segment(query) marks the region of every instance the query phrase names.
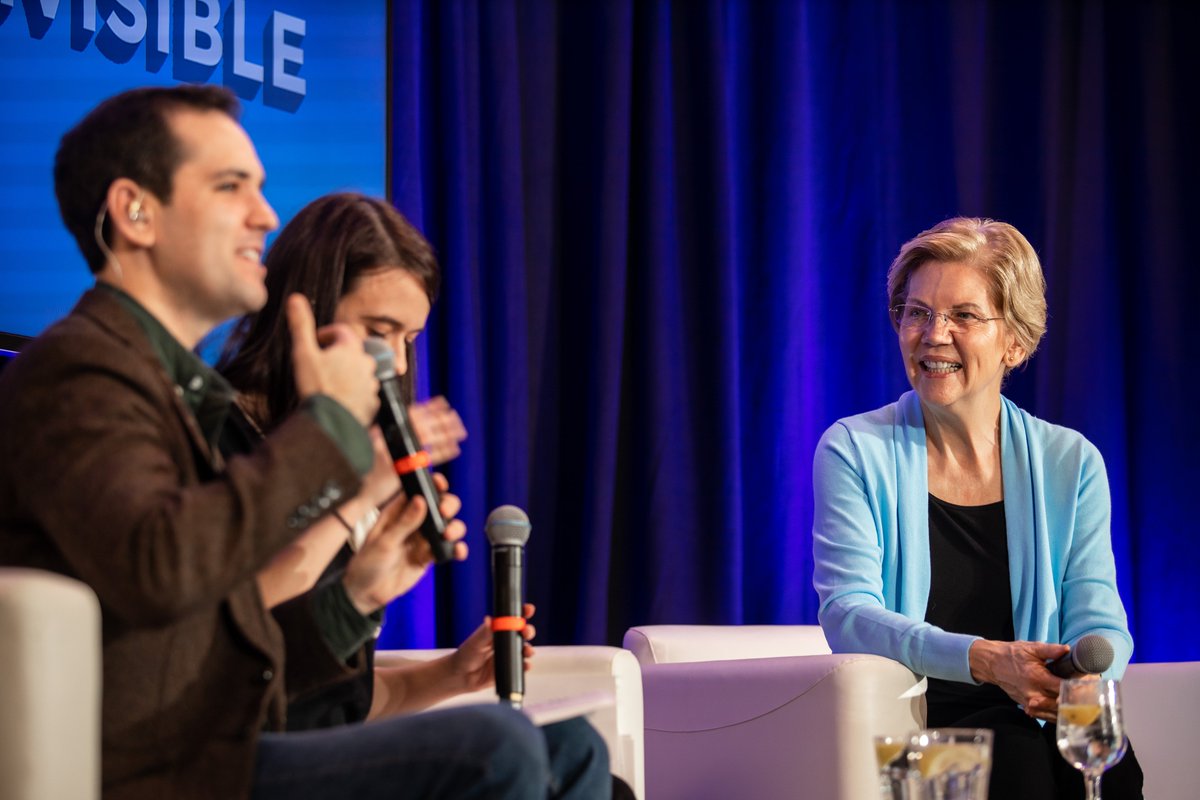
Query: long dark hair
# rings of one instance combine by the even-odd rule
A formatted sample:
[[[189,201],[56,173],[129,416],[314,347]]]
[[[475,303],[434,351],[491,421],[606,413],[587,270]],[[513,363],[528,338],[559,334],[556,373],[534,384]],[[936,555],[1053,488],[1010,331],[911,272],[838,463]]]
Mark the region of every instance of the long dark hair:
[[[274,427],[299,405],[291,357],[291,343],[284,305],[288,296],[298,292],[309,298],[318,327],[332,323],[341,298],[354,289],[361,276],[387,269],[401,268],[413,276],[424,290],[431,304],[435,301],[440,284],[440,270],[429,242],[397,211],[385,201],[354,193],[341,193],[324,196],[305,206],[283,229],[266,255],[268,301],[260,311],[246,316],[237,324],[216,367],[236,389],[261,401],[256,420],[266,428]],[[406,383],[411,393],[413,369],[409,370]]]

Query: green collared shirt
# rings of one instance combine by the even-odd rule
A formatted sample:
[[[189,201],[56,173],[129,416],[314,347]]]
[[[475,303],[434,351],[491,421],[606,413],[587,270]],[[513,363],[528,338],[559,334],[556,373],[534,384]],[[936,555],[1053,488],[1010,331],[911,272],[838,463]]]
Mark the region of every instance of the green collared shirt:
[[[183,346],[161,323],[130,295],[111,284],[98,283],[97,287],[111,293],[136,320],[147,336],[152,347],[185,404],[192,412],[205,438],[213,448],[217,448],[235,393],[224,377],[209,367],[195,354]],[[318,395],[305,399],[300,409],[310,415],[333,441],[359,475],[366,475],[373,465],[373,449],[368,435],[359,422],[339,403],[326,395]]]
[[[168,375],[175,385],[176,392],[192,413],[210,447],[216,449],[234,397],[234,390],[223,377],[209,367],[196,355],[184,347],[161,323],[130,295],[115,286],[98,282],[97,287],[112,294],[131,315],[142,329]]]

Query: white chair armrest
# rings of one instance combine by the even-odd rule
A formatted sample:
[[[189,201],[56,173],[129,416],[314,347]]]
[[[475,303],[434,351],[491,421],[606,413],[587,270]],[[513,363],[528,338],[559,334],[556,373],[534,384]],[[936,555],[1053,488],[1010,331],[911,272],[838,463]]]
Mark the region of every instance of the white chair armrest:
[[[832,652],[819,625],[740,625],[736,626],[698,625],[654,625],[630,628],[625,635],[623,644],[643,665],[688,662],[737,660],[808,655],[827,655]]]
[[[768,799],[807,796],[848,800],[874,796],[878,791],[872,737],[877,734],[903,734],[921,728],[924,715],[924,695],[907,696],[920,679],[899,663],[873,655],[828,655],[642,665],[646,708],[647,787],[652,797],[716,798],[742,796]]]
[[[599,646],[539,646],[526,679],[526,703],[533,704],[596,691],[612,693],[615,704],[588,714],[589,720],[605,740],[609,750],[612,772],[626,781],[640,798],[645,797],[644,780],[644,745],[642,679],[637,662],[629,652],[618,648]],[[381,651],[376,654],[376,665],[386,666],[413,660],[426,661],[453,652],[452,650],[413,650]],[[495,690],[484,690],[451,698],[434,707],[446,707],[474,703],[495,703]]]
[[[98,799],[100,792],[100,739],[101,657],[99,604],[93,592],[80,582],[46,571],[0,568],[0,704],[0,797],[4,800],[39,800],[45,798]]]

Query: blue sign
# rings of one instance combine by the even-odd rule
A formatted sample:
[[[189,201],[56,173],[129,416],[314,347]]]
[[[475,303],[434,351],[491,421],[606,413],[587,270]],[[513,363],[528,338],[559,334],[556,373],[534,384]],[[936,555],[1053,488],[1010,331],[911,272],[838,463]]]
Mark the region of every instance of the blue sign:
[[[243,101],[243,123],[254,141],[268,175],[266,195],[284,222],[311,199],[330,191],[355,190],[381,196],[386,193],[387,140],[387,0],[356,0],[352,4],[315,0],[0,0],[0,157],[0,331],[34,335],[67,312],[92,279],[76,245],[61,223],[53,191],[52,164],[59,137],[102,99],[132,86],[206,82],[228,85]]]

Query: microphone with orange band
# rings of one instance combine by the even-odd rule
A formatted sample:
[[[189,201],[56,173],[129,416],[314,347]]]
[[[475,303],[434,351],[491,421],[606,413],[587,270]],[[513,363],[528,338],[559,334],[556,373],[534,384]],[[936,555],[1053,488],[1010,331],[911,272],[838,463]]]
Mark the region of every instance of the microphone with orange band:
[[[496,509],[489,515],[485,524],[486,535],[491,545],[492,587],[493,591],[492,616],[495,683],[499,701],[520,709],[523,702],[524,691],[523,636],[526,621],[523,615],[523,549],[530,535],[531,527],[527,515],[516,506],[506,505]]]
[[[445,540],[446,521],[439,510],[440,493],[434,484],[429,467],[429,454],[422,447],[412,429],[406,407],[403,401],[393,352],[381,339],[369,338],[364,341],[365,350],[376,359],[376,376],[379,382],[380,407],[377,419],[404,491],[409,498],[421,496],[427,504],[427,513],[421,524],[421,533],[430,546],[436,563],[447,563],[453,559],[454,543]]]

